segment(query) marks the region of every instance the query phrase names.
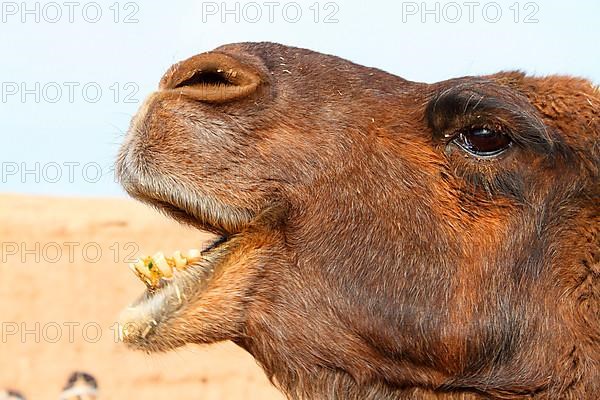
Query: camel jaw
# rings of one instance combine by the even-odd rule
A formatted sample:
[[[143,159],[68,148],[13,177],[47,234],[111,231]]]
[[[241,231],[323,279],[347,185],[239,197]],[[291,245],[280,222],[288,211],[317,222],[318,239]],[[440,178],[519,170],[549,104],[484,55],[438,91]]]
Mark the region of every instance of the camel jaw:
[[[161,331],[162,325],[167,325],[177,319],[179,314],[186,312],[188,308],[193,308],[195,301],[214,286],[213,280],[217,278],[225,267],[227,256],[234,247],[238,237],[221,237],[203,251],[183,269],[173,268],[173,274],[169,277],[158,277],[155,284],[151,285],[142,274],[135,273],[147,286],[145,292],[134,302],[122,311],[118,319],[119,333],[119,339],[131,348],[143,350],[150,352],[169,349],[157,345],[157,340],[161,342],[164,338],[156,338],[157,332]],[[168,341],[164,345],[170,348]]]

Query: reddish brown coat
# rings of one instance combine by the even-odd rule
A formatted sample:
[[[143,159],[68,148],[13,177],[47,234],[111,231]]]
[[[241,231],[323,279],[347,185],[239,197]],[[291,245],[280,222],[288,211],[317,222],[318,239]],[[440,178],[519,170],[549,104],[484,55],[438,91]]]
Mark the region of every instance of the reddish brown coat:
[[[144,346],[147,350],[165,350],[188,342],[205,343],[231,339],[252,353],[275,383],[291,398],[314,399],[597,399],[600,394],[600,93],[586,80],[561,76],[535,78],[516,72],[456,79],[432,84],[417,83],[331,56],[270,43],[245,43],[225,46],[175,65],[162,79],[160,91],[151,96],[134,120],[116,168],[128,192],[204,229],[235,236],[236,242],[225,267],[190,305],[165,323]],[[497,157],[481,158],[468,153],[452,141],[458,133],[485,126],[511,135],[514,144]],[[202,218],[191,221],[182,209],[201,207]]]

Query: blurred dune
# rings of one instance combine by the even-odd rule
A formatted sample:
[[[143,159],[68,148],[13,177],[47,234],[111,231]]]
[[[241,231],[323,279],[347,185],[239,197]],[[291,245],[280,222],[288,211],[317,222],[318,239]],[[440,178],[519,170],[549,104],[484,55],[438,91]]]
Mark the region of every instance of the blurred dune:
[[[115,339],[115,321],[119,312],[143,291],[142,285],[126,267],[127,259],[161,250],[166,253],[200,246],[211,236],[179,225],[146,206],[124,199],[91,199],[57,198],[14,195],[0,195],[0,388],[10,387],[21,391],[30,399],[56,399],[69,373],[74,370],[88,371],[98,377],[101,399],[162,399],[195,400],[257,399],[266,400],[283,398],[270,384],[251,356],[231,343],[208,346],[189,346],[172,353],[148,355],[128,350]]]

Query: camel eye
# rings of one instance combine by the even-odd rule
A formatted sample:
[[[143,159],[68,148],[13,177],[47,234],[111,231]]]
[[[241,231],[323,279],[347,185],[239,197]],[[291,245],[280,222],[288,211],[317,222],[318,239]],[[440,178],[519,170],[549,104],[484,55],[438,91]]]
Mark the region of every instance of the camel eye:
[[[510,147],[512,141],[510,137],[503,133],[483,128],[477,128],[468,131],[459,133],[453,140],[453,142],[469,153],[479,157],[494,156],[500,154]]]

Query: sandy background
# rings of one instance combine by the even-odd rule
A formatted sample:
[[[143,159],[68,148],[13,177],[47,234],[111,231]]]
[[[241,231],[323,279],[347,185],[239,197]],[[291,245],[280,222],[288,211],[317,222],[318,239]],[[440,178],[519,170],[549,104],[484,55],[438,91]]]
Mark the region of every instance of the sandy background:
[[[175,250],[201,246],[210,236],[179,225],[145,206],[127,199],[79,199],[0,195],[0,388],[10,387],[22,391],[30,399],[56,399],[69,373],[75,370],[86,370],[99,380],[101,399],[176,399],[180,400],[247,399],[271,400],[283,398],[270,384],[251,356],[230,343],[203,347],[190,346],[173,353],[149,356],[130,351],[115,340],[114,323],[119,312],[143,291],[142,285],[126,266],[127,258],[154,253],[159,250],[169,253]]]

